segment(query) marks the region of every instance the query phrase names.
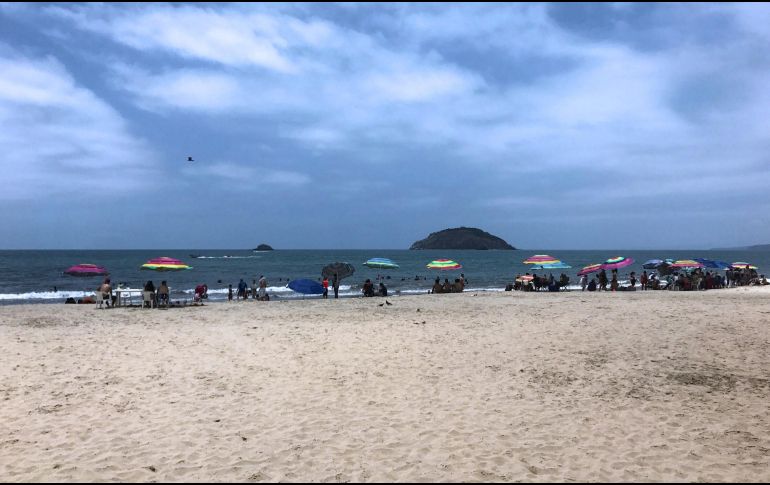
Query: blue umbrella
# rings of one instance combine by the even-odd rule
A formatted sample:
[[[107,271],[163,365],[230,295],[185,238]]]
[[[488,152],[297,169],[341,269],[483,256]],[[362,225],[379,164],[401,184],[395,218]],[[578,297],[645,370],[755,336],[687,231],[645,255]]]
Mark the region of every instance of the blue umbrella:
[[[543,270],[552,269],[567,269],[572,268],[572,267],[560,261],[556,263],[550,263],[539,265],[532,266],[532,269],[539,269]]]
[[[699,262],[705,266],[703,267],[714,269],[726,269],[730,267],[730,264],[722,261],[718,261],[710,260],[702,258],[696,258],[693,260]]]
[[[651,259],[644,263],[642,267],[645,269],[654,269],[661,265],[664,261],[659,259]]]
[[[287,286],[294,291],[299,293],[306,294],[323,294],[324,290],[323,286],[319,283],[315,281],[308,279],[297,279],[289,282]]]
[[[371,258],[363,264],[371,268],[386,269],[392,269],[399,268],[398,264],[387,258]]]

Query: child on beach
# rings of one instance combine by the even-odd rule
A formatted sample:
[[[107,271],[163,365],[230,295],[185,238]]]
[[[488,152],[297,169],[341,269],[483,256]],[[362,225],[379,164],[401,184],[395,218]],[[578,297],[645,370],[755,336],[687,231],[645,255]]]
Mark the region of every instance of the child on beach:
[[[328,297],[328,293],[329,281],[327,276],[324,276],[322,284],[323,288],[323,299],[327,299]]]

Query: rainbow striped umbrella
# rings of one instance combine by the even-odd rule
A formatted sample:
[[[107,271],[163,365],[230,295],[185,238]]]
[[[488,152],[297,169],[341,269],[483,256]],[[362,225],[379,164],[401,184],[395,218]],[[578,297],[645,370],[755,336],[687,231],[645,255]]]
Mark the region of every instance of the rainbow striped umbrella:
[[[72,266],[63,272],[72,276],[82,277],[99,276],[107,275],[110,273],[103,267],[97,266],[93,264],[86,264],[82,263],[77,265]]]
[[[180,260],[168,257],[160,257],[158,258],[152,259],[140,267],[141,270],[170,271],[174,271],[191,269],[193,268],[180,261]]]
[[[458,263],[448,259],[439,259],[431,262],[426,266],[428,269],[451,270],[461,269],[463,267]]]
[[[757,266],[751,264],[746,262],[733,262],[731,265],[732,268],[742,268],[757,269]]]
[[[387,258],[371,258],[362,264],[370,268],[385,269],[394,269],[399,268],[399,265]]]
[[[698,262],[693,260],[678,260],[670,264],[670,267],[675,268],[702,268],[704,267],[703,263]]]
[[[603,265],[601,264],[591,264],[582,268],[577,274],[580,276],[586,275],[601,270]]]
[[[561,261],[549,255],[535,255],[530,257],[523,261],[524,264],[536,264],[540,265],[545,264],[553,264],[560,263]]]
[[[618,256],[607,259],[602,266],[602,269],[609,270],[622,268],[630,265],[634,263],[633,258],[626,258],[622,256]]]

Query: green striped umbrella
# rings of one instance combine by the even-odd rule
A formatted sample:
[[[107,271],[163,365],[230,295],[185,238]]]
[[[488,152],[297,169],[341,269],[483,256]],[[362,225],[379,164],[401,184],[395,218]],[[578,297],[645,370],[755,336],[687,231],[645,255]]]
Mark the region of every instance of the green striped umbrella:
[[[448,259],[440,259],[430,262],[427,266],[428,269],[451,270],[461,269],[463,267],[458,263]]]

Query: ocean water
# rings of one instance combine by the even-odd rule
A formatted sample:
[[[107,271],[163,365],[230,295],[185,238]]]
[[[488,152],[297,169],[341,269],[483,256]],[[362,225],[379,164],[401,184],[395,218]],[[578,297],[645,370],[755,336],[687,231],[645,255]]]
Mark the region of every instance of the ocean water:
[[[228,283],[235,288],[242,277],[250,286],[252,281],[265,274],[269,284],[268,292],[273,299],[320,298],[298,294],[286,287],[289,280],[300,278],[320,279],[321,268],[330,262],[339,261],[350,262],[356,269],[354,275],[341,281],[340,296],[360,296],[362,283],[368,278],[375,282],[383,281],[392,295],[426,293],[436,277],[452,281],[463,272],[467,281],[466,291],[500,291],[520,273],[532,270],[521,262],[533,254],[549,254],[572,266],[572,269],[551,271],[557,279],[562,271],[571,278],[571,287],[578,284],[577,272],[585,265],[603,262],[610,257],[621,256],[635,258],[635,264],[619,270],[620,279],[625,281],[632,270],[641,275],[643,262],[656,258],[690,259],[700,257],[728,262],[745,261],[758,266],[759,273],[770,274],[770,252],[735,251],[673,250],[637,251],[631,250],[547,250],[481,251],[455,250],[448,251],[370,250],[280,250],[261,252],[246,250],[128,250],[48,251],[28,250],[0,251],[0,304],[31,303],[61,303],[68,297],[81,298],[101,284],[101,277],[80,278],[62,274],[65,269],[75,264],[90,263],[107,267],[114,287],[119,283],[132,288],[141,288],[147,280],[152,280],[156,286],[164,279],[172,289],[172,299],[190,297],[196,284],[207,283],[211,300],[226,300]],[[145,261],[160,256],[168,256],[180,259],[194,268],[178,272],[157,272],[138,269]],[[443,271],[426,269],[426,263],[439,258],[453,259],[464,266],[461,270]],[[399,270],[368,269],[362,263],[373,257],[390,258],[400,265]],[[536,272],[548,274],[548,270]]]

